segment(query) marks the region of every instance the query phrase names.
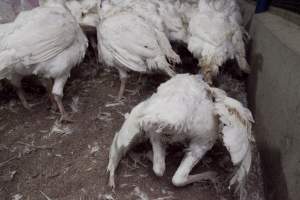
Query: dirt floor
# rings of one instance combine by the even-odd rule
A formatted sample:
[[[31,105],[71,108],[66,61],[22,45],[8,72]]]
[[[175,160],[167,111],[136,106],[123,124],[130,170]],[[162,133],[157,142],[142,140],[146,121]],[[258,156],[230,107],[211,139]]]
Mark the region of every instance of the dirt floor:
[[[130,111],[132,107],[152,94],[160,83],[167,79],[159,76],[148,76],[146,83],[135,95],[134,90],[140,86],[137,75],[131,76],[128,82],[125,100],[121,103],[116,103],[114,98],[118,91],[119,85],[118,75],[114,72],[108,72],[96,67],[95,63],[85,62],[75,69],[65,89],[64,104],[76,122],[69,124],[59,124],[57,120],[59,115],[50,111],[47,95],[36,79],[24,81],[24,86],[29,101],[34,107],[29,111],[23,108],[11,87],[5,84],[0,91],[0,199],[17,200],[21,199],[30,200],[55,200],[100,199],[111,200],[116,199],[123,200],[127,199],[156,200],[182,199],[197,200],[230,200],[237,199],[232,190],[227,189],[228,180],[233,169],[230,162],[230,157],[221,144],[215,146],[194,169],[193,173],[204,171],[210,169],[216,170],[219,175],[218,183],[214,184],[207,182],[197,183],[181,188],[172,187],[171,179],[183,155],[182,147],[173,147],[169,149],[166,174],[160,179],[153,174],[151,161],[142,156],[150,149],[148,143],[138,147],[123,159],[117,173],[117,187],[115,193],[108,187],[106,170],[109,148],[113,137],[124,121],[124,114]],[[262,184],[257,153],[255,153],[253,166],[247,183],[248,199],[262,199]],[[136,163],[132,160],[140,160]]]

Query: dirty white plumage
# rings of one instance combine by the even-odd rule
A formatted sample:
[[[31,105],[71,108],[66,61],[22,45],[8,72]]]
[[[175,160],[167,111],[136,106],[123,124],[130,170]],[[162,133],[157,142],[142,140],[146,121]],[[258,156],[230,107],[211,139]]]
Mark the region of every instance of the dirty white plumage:
[[[66,8],[63,0],[55,0],[49,1],[40,1],[41,6],[29,11],[25,11],[20,13],[14,22],[6,24],[0,25],[0,79],[6,78],[10,80],[13,85],[17,88],[17,92],[24,106],[30,108],[24,96],[21,86],[21,81],[24,76],[34,74],[49,79],[54,79],[53,87],[51,89],[51,82],[47,84],[49,90],[52,90],[53,95],[52,100],[56,102],[64,119],[68,118],[61,101],[63,94],[63,89],[72,68],[83,59],[88,44],[86,38],[75,19]]]
[[[124,91],[128,71],[134,71],[142,73],[147,73],[155,71],[160,71],[170,76],[174,76],[175,74],[170,63],[180,63],[180,58],[173,50],[165,34],[155,27],[151,26],[148,22],[137,15],[128,11],[120,7],[113,6],[110,1],[104,1],[100,4],[101,8],[99,12],[100,16],[100,22],[97,28],[99,60],[103,61],[106,65],[117,68],[119,72],[121,83],[118,99],[122,97]]]
[[[188,48],[199,61],[199,64],[206,80],[210,83],[212,82],[212,77],[217,74],[221,65],[230,59],[236,59],[241,70],[245,72],[249,72],[249,67],[245,58],[245,47],[243,38],[244,34],[244,30],[241,24],[241,16],[238,5],[235,0],[199,0],[198,9],[190,21],[188,31]]]
[[[211,178],[212,173],[206,173],[194,175],[188,175],[192,169],[204,155],[215,143],[218,138],[222,138],[224,144],[231,155],[231,159],[234,165],[240,165],[230,182],[231,185],[237,182],[239,186],[243,185],[245,178],[250,169],[251,161],[251,149],[250,145],[251,133],[251,124],[253,120],[251,112],[237,101],[227,96],[224,91],[216,88],[209,87],[202,79],[201,75],[195,75],[181,74],[160,85],[156,93],[151,97],[133,108],[131,112],[127,117],[120,130],[114,137],[110,150],[109,163],[107,169],[110,174],[109,185],[115,187],[115,171],[122,156],[126,154],[130,147],[138,138],[142,137],[149,138],[153,149],[153,169],[156,175],[163,176],[165,169],[165,150],[168,143],[189,141],[189,146],[185,156],[172,179],[173,184],[177,186],[182,186],[208,178]],[[222,128],[219,130],[220,124]]]

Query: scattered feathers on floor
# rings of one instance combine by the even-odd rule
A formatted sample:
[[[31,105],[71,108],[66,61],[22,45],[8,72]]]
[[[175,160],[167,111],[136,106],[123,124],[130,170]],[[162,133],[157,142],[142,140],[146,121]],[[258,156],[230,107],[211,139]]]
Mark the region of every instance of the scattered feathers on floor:
[[[233,164],[239,166],[231,180],[230,185],[237,183],[239,188],[244,186],[246,176],[250,170],[251,162],[251,125],[253,119],[250,111],[237,101],[227,96],[223,90],[211,87],[203,81],[201,75],[195,75],[181,74],[160,85],[156,93],[146,100],[134,107],[119,131],[115,135],[110,150],[109,163],[107,169],[110,174],[109,185],[113,187],[115,186],[114,178],[116,169],[121,159],[138,138],[144,137],[149,138],[153,149],[153,169],[156,175],[161,176],[164,174],[165,166],[166,145],[170,143],[189,141],[189,145],[183,160],[172,179],[173,184],[177,186],[183,186],[210,177],[211,173],[205,173],[194,175],[188,175],[192,169],[204,155],[215,143],[218,138],[222,139],[225,146],[230,154]]]

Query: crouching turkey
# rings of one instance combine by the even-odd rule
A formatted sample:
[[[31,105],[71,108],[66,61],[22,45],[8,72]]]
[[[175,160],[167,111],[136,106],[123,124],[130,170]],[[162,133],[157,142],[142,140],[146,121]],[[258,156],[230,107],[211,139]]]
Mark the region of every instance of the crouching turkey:
[[[137,138],[142,137],[149,138],[153,149],[153,171],[158,176],[162,176],[165,171],[165,165],[166,145],[171,143],[189,141],[189,147],[180,165],[174,175],[172,181],[175,186],[182,186],[205,179],[213,178],[214,173],[210,172],[194,175],[189,175],[193,167],[197,164],[207,151],[211,149],[216,142],[218,138],[222,138],[223,142],[230,154],[233,164],[239,166],[231,180],[229,185],[237,184],[242,187],[251,165],[251,149],[250,145],[252,116],[251,112],[237,101],[227,96],[224,91],[216,88],[209,87],[202,79],[201,75],[194,75],[182,74],[174,77],[160,86],[155,94],[147,100],[134,107],[122,126],[119,132],[117,132],[114,138],[110,149],[109,162],[107,169],[110,174],[109,185],[115,188],[115,172],[120,160]],[[219,135],[219,127],[223,127],[221,129]]]
[[[81,29],[75,19],[66,7],[64,0],[40,0],[41,6],[29,11],[25,11],[20,13],[14,22],[0,25],[0,80],[6,78],[10,80],[13,85],[17,88],[17,93],[24,107],[30,108],[25,98],[21,85],[21,81],[24,76],[35,74],[45,79],[44,84],[50,94],[51,100],[54,106],[58,106],[63,120],[70,120],[62,104],[63,90],[64,86],[70,75],[71,69],[83,59],[88,45],[87,40]]]

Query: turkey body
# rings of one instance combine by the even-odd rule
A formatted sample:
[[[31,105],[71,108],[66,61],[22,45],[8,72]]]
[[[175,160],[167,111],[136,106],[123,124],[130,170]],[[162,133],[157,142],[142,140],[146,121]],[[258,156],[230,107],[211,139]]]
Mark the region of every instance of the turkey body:
[[[200,66],[204,75],[205,80],[212,84],[212,78],[217,75],[220,66],[230,59],[236,59],[241,70],[245,72],[249,72],[249,67],[245,58],[245,47],[243,37],[245,32],[241,24],[241,15],[238,6],[235,1],[227,0],[200,0],[198,6],[198,10],[190,19],[188,31],[188,48],[199,61]]]
[[[24,106],[28,108],[29,106],[24,97],[21,87],[21,81],[24,76],[34,74],[47,79],[54,79],[53,83],[47,81],[47,87],[53,94],[52,100],[55,100],[63,117],[67,116],[61,101],[64,86],[70,74],[71,69],[83,59],[88,44],[86,38],[81,29],[76,21],[63,4],[53,2],[42,6],[29,11],[25,11],[20,13],[14,22],[6,24],[0,25],[0,79],[6,78],[10,80],[13,85],[17,88],[17,92]]]
[[[214,173],[210,172],[193,175],[188,175],[194,166],[195,166],[208,150],[210,150],[218,138],[222,138],[224,144],[230,153],[233,164],[240,166],[230,183],[231,185],[237,181],[240,187],[243,185],[245,178],[250,169],[251,161],[251,150],[250,143],[252,115],[250,111],[242,106],[239,102],[226,96],[225,92],[219,89],[209,87],[202,79],[201,75],[195,75],[181,74],[160,85],[156,93],[148,99],[134,107],[123,124],[119,132],[117,132],[111,146],[109,163],[107,168],[110,174],[110,178],[109,185],[115,187],[114,177],[115,171],[121,158],[128,150],[133,143],[140,137],[149,138],[152,145],[153,153],[153,170],[157,176],[162,176],[165,171],[165,167],[166,145],[175,142],[183,142],[190,141],[184,157],[174,175],[172,179],[173,184],[177,186],[182,186],[205,179],[212,179]],[[219,125],[222,125],[222,134],[219,134]]]
[[[149,73],[159,71],[168,75],[169,76],[174,76],[175,74],[170,63],[176,63],[180,62],[180,57],[173,51],[169,42],[164,33],[149,24],[148,22],[137,15],[121,8],[110,8],[107,13],[103,12],[100,22],[97,28],[99,60],[103,61],[108,66],[117,68],[120,76],[121,84],[118,98],[120,99],[123,95],[128,71],[133,71],[141,73]]]

